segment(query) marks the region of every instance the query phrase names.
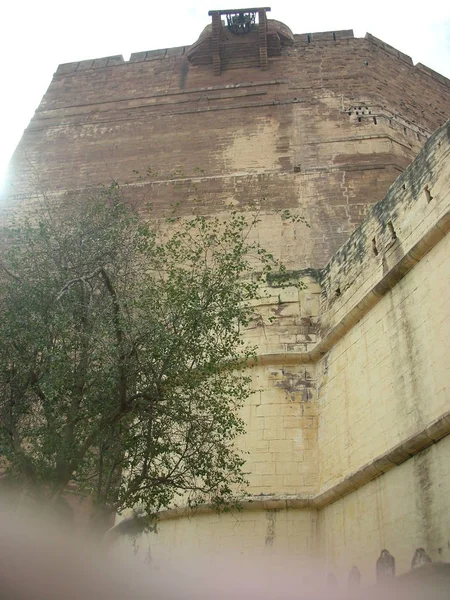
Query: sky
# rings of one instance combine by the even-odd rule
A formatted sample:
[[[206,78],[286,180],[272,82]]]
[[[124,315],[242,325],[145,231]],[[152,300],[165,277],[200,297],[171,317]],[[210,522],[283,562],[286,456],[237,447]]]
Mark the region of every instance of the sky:
[[[127,60],[132,52],[192,44],[209,21],[208,10],[215,9],[236,8],[234,1],[227,4],[222,0],[217,5],[216,0],[175,0],[155,3],[130,0],[118,3],[113,0],[79,0],[73,2],[50,0],[23,0],[19,2],[10,0],[1,8],[0,47],[2,92],[0,96],[0,113],[3,118],[0,140],[0,187],[8,162],[47,88],[58,65],[63,63],[120,54]],[[295,33],[303,33],[344,29],[353,29],[356,37],[362,37],[368,32],[412,57],[414,63],[420,62],[450,78],[450,2],[438,0],[382,0],[343,2],[324,0],[273,0],[269,17],[282,21]],[[249,2],[249,6],[259,5]]]

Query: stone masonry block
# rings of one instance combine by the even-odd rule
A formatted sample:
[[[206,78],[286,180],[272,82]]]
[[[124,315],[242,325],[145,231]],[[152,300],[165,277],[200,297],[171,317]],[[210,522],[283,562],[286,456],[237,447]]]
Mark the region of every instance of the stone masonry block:
[[[185,48],[186,47],[182,46],[180,47],[176,47],[167,49],[167,53],[166,56],[169,57],[176,57],[183,56],[185,52]]]
[[[77,71],[81,71],[93,68],[94,60],[83,60],[85,61],[80,61],[78,64]]]
[[[282,411],[282,406],[279,404],[269,404],[265,405],[260,405],[256,407],[256,415],[261,418],[262,416],[267,417],[280,415]]]
[[[273,440],[280,439],[280,440],[284,439],[288,437],[286,434],[286,430],[281,427],[276,427],[278,428],[270,429],[264,429],[263,432],[262,438],[265,440]]]
[[[269,443],[269,451],[272,452],[289,452],[294,450],[294,444],[293,440],[271,440]]]
[[[99,68],[106,67],[108,63],[109,58],[107,57],[103,57],[105,58],[99,58],[94,60],[93,67],[94,68]]]
[[[78,67],[79,63],[80,62],[75,62],[71,63],[67,63],[59,65],[56,72],[56,75],[71,73],[76,71]]]
[[[124,63],[124,60],[122,55],[115,55],[117,56],[112,56],[108,58],[108,66],[113,66],[120,65]]]
[[[143,52],[132,53],[130,56],[130,58],[129,62],[132,63],[137,62],[141,62],[145,60],[147,55],[147,52],[145,51]]]
[[[159,50],[148,51],[147,53],[146,60],[155,60],[164,58],[166,56],[167,50],[165,49],[161,49]]]

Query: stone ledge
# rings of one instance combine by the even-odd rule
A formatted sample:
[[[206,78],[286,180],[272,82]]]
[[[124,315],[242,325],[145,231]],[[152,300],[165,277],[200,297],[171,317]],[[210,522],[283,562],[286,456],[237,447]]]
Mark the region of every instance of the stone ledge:
[[[308,352],[272,353],[258,355],[256,360],[249,361],[248,366],[271,365],[292,365],[316,363],[329,350],[366,314],[411,270],[413,266],[423,258],[450,230],[450,210],[448,210],[435,224],[422,239],[417,242],[391,269],[383,278],[378,281],[348,313]]]
[[[415,66],[416,69],[428,75],[437,80],[444,85],[448,87],[450,87],[450,80],[444,76],[430,68],[426,66],[421,63],[417,63]]]
[[[435,79],[444,85],[450,88],[450,80],[432,69],[420,63],[414,65],[410,56],[403,53],[392,46],[386,43],[369,33],[366,33],[365,38],[366,40],[406,63],[419,71],[428,75]]]
[[[413,66],[413,62],[411,57],[401,52],[392,46],[386,43],[369,33],[366,32],[365,39],[389,53],[410,65]]]
[[[314,495],[301,494],[291,495],[266,495],[246,497],[240,502],[242,510],[282,510],[291,508],[298,509],[319,510],[356,491],[368,483],[401,464],[450,434],[450,411],[446,411],[442,416],[428,424],[424,429],[409,437],[349,475],[334,485]],[[187,507],[180,507],[161,511],[158,516],[159,520],[170,520],[202,514],[211,514],[215,510],[209,505],[202,505],[194,510]],[[108,532],[109,539],[113,540],[135,528],[136,518],[132,517],[120,522]]]

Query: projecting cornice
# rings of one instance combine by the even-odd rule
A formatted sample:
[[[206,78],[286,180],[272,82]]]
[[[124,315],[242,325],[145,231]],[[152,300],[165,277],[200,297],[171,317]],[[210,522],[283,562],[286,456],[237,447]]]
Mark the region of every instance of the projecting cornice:
[[[319,510],[353,492],[361,488],[368,483],[398,466],[450,434],[450,410],[430,423],[423,429],[399,443],[389,450],[375,458],[331,487],[321,490],[315,495],[300,494],[290,495],[270,495],[248,496],[243,498],[240,504],[242,510],[269,510],[300,509]],[[139,517],[131,517],[123,520],[117,525],[109,530],[106,536],[108,542],[113,542],[122,535],[134,535],[142,530],[147,523],[140,522]],[[170,520],[202,514],[209,514],[215,512],[211,505],[203,505],[194,509],[187,507],[179,507],[162,511],[158,516],[158,520]]]

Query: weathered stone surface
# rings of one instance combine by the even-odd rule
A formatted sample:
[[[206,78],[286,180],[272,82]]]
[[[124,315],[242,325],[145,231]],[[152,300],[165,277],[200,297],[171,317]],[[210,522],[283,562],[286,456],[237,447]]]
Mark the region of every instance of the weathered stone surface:
[[[408,571],[414,548],[424,548],[431,559],[450,560],[447,532],[450,526],[449,411],[450,318],[448,297],[450,278],[450,125],[431,135],[450,115],[450,82],[375,37],[354,38],[352,30],[294,35],[292,45],[283,47],[278,58],[268,53],[267,71],[260,70],[260,54],[245,61],[231,69],[240,49],[233,45],[215,77],[213,63],[191,64],[187,57],[210,37],[209,25],[194,46],[134,53],[129,62],[113,57],[60,65],[13,158],[6,207],[29,201],[33,169],[39,171],[40,185],[54,195],[115,179],[130,181],[134,168],[144,173],[150,165],[156,176],[128,189],[135,200],[151,197],[157,217],[178,201],[184,215],[191,212],[194,199],[202,198],[205,213],[226,215],[231,207],[245,211],[254,201],[262,205],[258,236],[305,284],[305,289],[281,288],[273,280],[268,298],[259,308],[259,316],[244,335],[259,348],[260,360],[250,367],[255,392],[242,411],[248,434],[238,442],[246,453],[250,485],[242,514],[216,516],[205,508],[190,520],[184,507],[165,513],[151,545],[155,562],[201,550],[210,557],[224,549],[253,557],[266,554],[322,557],[329,572],[346,574],[353,563],[366,583],[374,582],[376,559],[387,546],[395,557],[398,573]],[[288,224],[272,212],[279,208],[301,213],[311,226]]]
[[[158,176],[146,182],[149,190],[136,189],[136,197],[151,196],[157,213],[178,200],[183,211],[190,212],[193,198],[202,196],[206,210],[216,214],[227,210],[230,205],[245,209],[249,202],[264,199],[260,236],[291,268],[323,267],[367,213],[369,206],[383,197],[388,187],[412,160],[432,131],[442,124],[450,111],[448,80],[413,66],[397,51],[371,36],[359,40],[346,31],[296,36],[292,46],[284,48],[280,57],[269,58],[268,69],[262,72],[258,66],[224,70],[219,78],[213,75],[212,65],[191,65],[186,59],[184,47],[133,54],[129,63],[118,56],[60,66],[13,158],[10,203],[20,202],[32,185],[34,168],[39,172],[41,186],[59,194],[68,189],[103,183],[113,177],[121,181],[131,181],[134,168],[144,173],[149,165]],[[287,229],[268,212],[281,207],[296,210],[309,221],[310,230],[299,224]]]

